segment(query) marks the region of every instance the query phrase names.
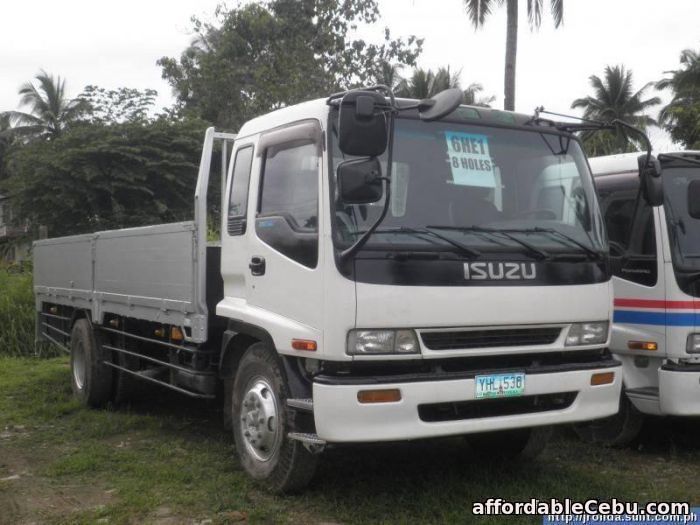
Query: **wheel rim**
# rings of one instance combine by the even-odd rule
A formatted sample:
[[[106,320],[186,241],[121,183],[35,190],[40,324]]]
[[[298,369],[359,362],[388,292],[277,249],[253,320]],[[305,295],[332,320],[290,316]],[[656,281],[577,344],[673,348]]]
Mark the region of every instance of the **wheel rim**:
[[[78,389],[82,390],[85,384],[86,368],[86,363],[85,350],[82,342],[80,340],[74,348],[73,355],[73,374],[74,380]]]
[[[275,454],[280,445],[281,437],[279,418],[278,403],[273,389],[267,379],[258,377],[250,382],[242,401],[240,417],[241,425],[240,425],[242,437],[248,452],[256,459],[263,462],[270,460]]]

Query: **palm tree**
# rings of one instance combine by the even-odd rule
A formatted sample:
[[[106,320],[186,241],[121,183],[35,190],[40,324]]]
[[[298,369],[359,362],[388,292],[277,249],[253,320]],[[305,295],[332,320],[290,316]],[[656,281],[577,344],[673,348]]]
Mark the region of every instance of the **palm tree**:
[[[392,64],[386,61],[382,61],[379,66],[378,70],[375,75],[375,83],[387,86],[388,87],[395,91],[403,81],[401,74],[402,66],[399,64]]]
[[[651,87],[652,83],[648,83],[635,92],[633,88],[632,71],[621,65],[613,67],[606,66],[603,79],[594,74],[589,77],[589,81],[594,90],[594,95],[574,100],[571,107],[584,109],[584,118],[609,122],[617,118],[644,130],[651,125],[657,125],[655,119],[643,113],[653,106],[657,105],[662,101],[657,97],[643,98],[646,91]],[[590,155],[596,155],[627,151],[635,144],[634,137],[631,141],[626,129],[618,125],[613,132],[599,132],[584,134],[584,140]]]
[[[506,3],[507,15],[507,27],[504,86],[504,109],[513,111],[515,107],[515,89],[518,19],[518,0],[463,0],[468,15],[473,26],[477,29],[483,26],[487,17],[495,6]],[[542,18],[544,0],[527,0],[527,13],[531,29],[540,27]],[[550,0],[550,8],[556,29],[563,23],[564,5],[564,0]]]
[[[659,115],[659,122],[671,135],[674,141],[681,142],[688,149],[700,147],[700,52],[689,49],[681,51],[680,59],[681,69],[664,72],[670,76],[655,83],[658,90],[669,89],[673,92],[673,97],[670,103],[663,108]]]
[[[472,106],[491,107],[491,105],[495,100],[495,96],[482,96],[478,95],[483,91],[483,86],[479,83],[470,83],[464,91],[464,103]]]
[[[410,78],[401,80],[396,88],[396,95],[400,97],[419,99],[429,98],[444,90],[452,88],[461,88],[460,77],[460,72],[452,72],[449,66],[440,68],[435,72],[429,69],[415,68]],[[494,97],[479,97],[478,95],[483,89],[482,85],[477,83],[472,83],[463,91],[465,104],[488,107],[490,103],[494,100]]]
[[[76,120],[87,110],[87,103],[80,99],[67,100],[65,89],[65,80],[60,77],[55,78],[42,70],[35,76],[38,86],[31,82],[27,82],[20,87],[20,107],[25,106],[29,107],[29,112],[15,111],[9,111],[2,114],[11,120],[14,132],[18,133],[52,138],[58,136],[67,125]]]

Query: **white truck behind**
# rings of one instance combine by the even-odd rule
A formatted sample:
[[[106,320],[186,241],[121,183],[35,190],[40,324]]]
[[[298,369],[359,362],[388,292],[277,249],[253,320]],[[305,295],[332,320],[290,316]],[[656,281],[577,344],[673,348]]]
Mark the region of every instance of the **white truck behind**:
[[[590,159],[609,236],[615,297],[614,321],[610,348],[623,365],[623,396],[620,413],[616,417],[596,422],[588,430],[588,438],[621,445],[632,440],[639,433],[644,415],[700,416],[700,278],[700,152],[685,151],[658,155],[659,176],[654,184],[640,186],[637,153],[609,156]]]
[[[320,452],[326,445],[463,435],[486,455],[511,457],[534,452],[544,444],[546,426],[605,417],[617,413],[621,387],[620,366],[608,350],[612,303],[611,276],[603,223],[589,169],[578,139],[569,131],[521,114],[459,105],[461,93],[449,90],[427,101],[396,100],[385,87],[351,91],[275,111],[246,123],[236,137],[207,130],[195,199],[195,220],[189,222],[105,232],[36,242],[34,247],[37,335],[70,351],[73,390],[89,406],[101,406],[122,395],[131,379],[147,380],[198,398],[213,398],[224,383],[225,420],[232,425],[237,452],[246,471],[275,491],[300,490],[311,478]],[[223,165],[230,151],[231,162],[224,178],[221,244],[206,246],[206,198],[213,143],[223,141]]]

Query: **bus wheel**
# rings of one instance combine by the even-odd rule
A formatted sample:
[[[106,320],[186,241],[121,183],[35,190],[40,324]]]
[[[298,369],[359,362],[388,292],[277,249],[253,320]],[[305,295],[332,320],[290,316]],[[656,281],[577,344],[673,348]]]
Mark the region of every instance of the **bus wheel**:
[[[617,414],[606,418],[574,425],[574,430],[583,441],[591,443],[597,443],[613,447],[623,447],[631,443],[638,435],[641,430],[645,417],[622,392],[620,402],[620,408]]]

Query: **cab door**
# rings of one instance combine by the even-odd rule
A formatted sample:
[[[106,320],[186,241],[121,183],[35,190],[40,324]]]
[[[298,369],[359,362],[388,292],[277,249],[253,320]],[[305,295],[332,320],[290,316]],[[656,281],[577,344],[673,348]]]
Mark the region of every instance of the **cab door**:
[[[635,403],[659,403],[653,391],[658,383],[655,360],[664,353],[666,338],[665,280],[663,269],[663,258],[658,255],[661,244],[661,235],[658,220],[658,211],[650,206],[639,194],[639,178],[636,172],[597,177],[596,183],[609,237],[614,291],[614,310],[611,349],[625,364],[623,369],[626,392]],[[656,343],[657,350],[646,349],[641,345],[646,342]]]
[[[249,305],[272,315],[271,324],[295,337],[300,337],[306,328],[310,334],[322,327],[323,311],[323,280],[320,241],[323,236],[319,202],[323,186],[322,175],[322,134],[318,121],[307,120],[261,135],[256,152],[257,173],[251,188],[251,223],[247,233],[247,296]]]

